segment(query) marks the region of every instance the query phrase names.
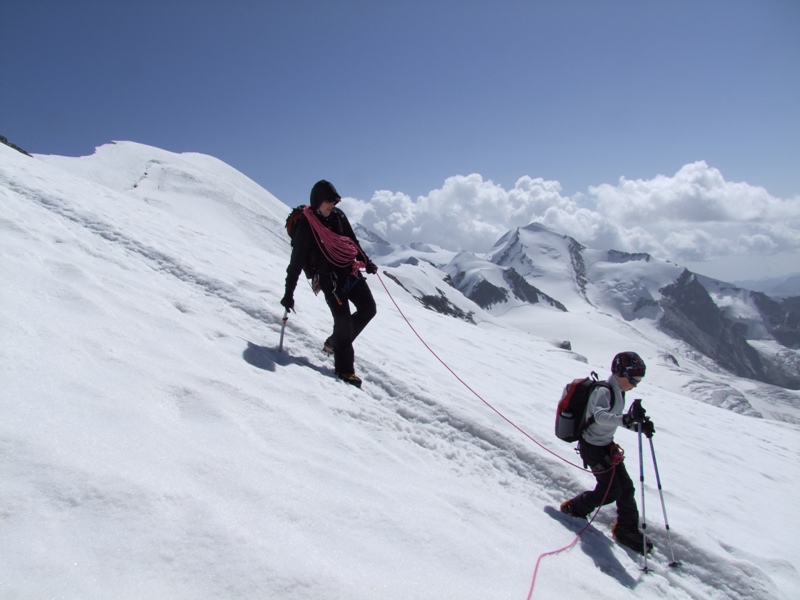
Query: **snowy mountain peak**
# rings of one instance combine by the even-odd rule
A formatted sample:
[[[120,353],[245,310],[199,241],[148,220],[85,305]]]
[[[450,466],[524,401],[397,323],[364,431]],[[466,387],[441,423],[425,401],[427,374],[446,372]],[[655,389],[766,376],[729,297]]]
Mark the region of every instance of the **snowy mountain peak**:
[[[433,262],[409,248],[402,261],[412,265],[423,259],[446,274],[445,280],[494,318],[514,314],[521,308],[533,306],[562,312],[589,313],[597,311],[614,316],[627,325],[647,322],[738,375],[794,389],[800,387],[800,374],[794,366],[798,361],[785,359],[800,346],[800,324],[790,302],[772,306],[749,291],[739,296],[729,288],[697,275],[674,263],[654,258],[650,254],[590,249],[571,237],[559,234],[537,223],[506,232],[485,257],[459,251],[447,265]],[[750,345],[749,339],[777,341],[784,349],[768,350],[762,344],[758,350]],[[395,252],[389,252],[386,264],[399,265]]]

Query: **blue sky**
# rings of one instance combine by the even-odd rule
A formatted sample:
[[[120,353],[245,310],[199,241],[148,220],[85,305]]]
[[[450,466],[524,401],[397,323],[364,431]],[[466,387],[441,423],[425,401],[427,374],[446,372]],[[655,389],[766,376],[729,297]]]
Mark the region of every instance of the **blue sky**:
[[[668,2],[567,0],[557,2],[440,0],[314,2],[141,0],[55,2],[7,0],[0,5],[0,81],[0,133],[32,153],[78,156],[113,140],[131,140],[178,152],[210,153],[237,168],[288,204],[303,203],[316,179],[330,178],[343,194],[368,205],[380,189],[410,199],[405,208],[446,189],[448,178],[476,175],[508,197],[522,177],[558,183],[560,198],[596,211],[601,201],[593,186],[619,186],[620,180],[650,182],[699,162],[726,183],[762,188],[781,206],[770,218],[773,225],[800,217],[800,3],[790,0],[677,0]],[[741,245],[774,256],[790,253],[774,271],[789,272],[800,240],[785,236]],[[722,259],[721,248],[681,251],[677,242],[661,253],[684,262]],[[471,203],[456,194],[449,197],[457,208]],[[584,242],[605,240],[596,227]],[[627,249],[654,251],[626,240]],[[700,244],[701,235],[682,241]]]

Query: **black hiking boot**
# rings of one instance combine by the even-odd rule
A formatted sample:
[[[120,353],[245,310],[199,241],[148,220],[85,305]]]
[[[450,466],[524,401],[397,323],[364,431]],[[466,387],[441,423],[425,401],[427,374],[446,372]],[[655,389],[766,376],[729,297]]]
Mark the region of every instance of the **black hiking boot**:
[[[336,376],[341,380],[345,382],[358,388],[360,388],[362,384],[362,380],[358,376],[353,373],[337,373]]]
[[[577,513],[575,509],[575,505],[574,501],[570,499],[563,502],[560,506],[561,512],[569,516],[586,520],[586,516]]]
[[[653,549],[653,545],[650,540],[646,538],[638,528],[639,527],[629,528],[621,526],[616,522],[612,528],[612,534],[615,540],[621,544],[641,554],[645,554],[645,544],[646,546],[646,553],[650,553]]]
[[[331,339],[330,337],[325,340],[322,349],[325,354],[332,355],[334,352]]]

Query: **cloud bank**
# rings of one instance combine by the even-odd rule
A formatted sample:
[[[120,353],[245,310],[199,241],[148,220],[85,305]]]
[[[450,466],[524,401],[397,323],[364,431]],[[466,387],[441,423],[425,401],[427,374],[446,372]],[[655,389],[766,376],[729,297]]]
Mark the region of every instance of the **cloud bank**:
[[[589,188],[587,193],[565,198],[558,182],[523,176],[509,190],[477,174],[449,177],[442,187],[414,200],[401,192],[377,191],[368,202],[346,197],[342,206],[351,217],[393,243],[428,242],[452,249],[464,249],[479,254],[487,252],[506,231],[536,222],[573,237],[588,247],[646,253],[681,264],[739,255],[769,255],[800,252],[800,197],[781,199],[770,195],[764,188],[744,183],[726,181],[718,170],[701,161],[683,166],[674,176],[659,175],[650,180],[630,180],[622,177],[616,185],[604,184]]]

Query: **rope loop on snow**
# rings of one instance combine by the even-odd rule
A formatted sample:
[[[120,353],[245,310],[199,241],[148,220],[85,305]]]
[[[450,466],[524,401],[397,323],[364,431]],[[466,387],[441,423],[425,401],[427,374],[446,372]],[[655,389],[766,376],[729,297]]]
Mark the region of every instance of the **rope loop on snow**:
[[[467,389],[496,414],[532,442],[547,452],[564,462],[583,471],[598,474],[606,471],[594,472],[570,461],[546,447],[534,438],[485,399],[471,387],[443,360],[439,356],[425,341],[412,325],[397,303],[378,272],[378,277],[387,294],[399,313],[411,330],[430,353]],[[577,534],[571,543],[561,548],[540,554],[536,561],[530,588],[526,600],[530,600],[533,594],[540,562],[546,556],[554,555],[570,549],[577,543],[583,533],[591,526],[605,502],[611,489],[616,471],[616,467],[625,456],[620,451],[619,456],[615,456],[610,469],[612,473],[609,485],[599,506],[590,520]]]
[[[592,525],[600,510],[604,505],[612,486],[616,472],[616,463],[611,468],[612,473],[608,487],[600,504],[594,514],[584,527],[578,532],[573,540],[567,545],[561,548],[543,553],[539,555],[536,561],[529,591],[526,600],[531,600],[535,585],[540,562],[546,556],[555,555],[570,549],[575,546],[583,533]]]

